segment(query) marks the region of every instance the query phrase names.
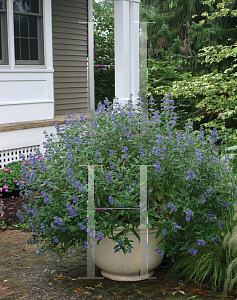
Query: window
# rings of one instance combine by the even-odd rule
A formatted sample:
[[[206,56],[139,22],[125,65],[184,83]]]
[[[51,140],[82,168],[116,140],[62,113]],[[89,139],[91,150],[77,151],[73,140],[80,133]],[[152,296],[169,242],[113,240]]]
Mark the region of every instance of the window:
[[[14,18],[14,30],[15,52],[15,60],[16,64],[43,64],[43,27],[42,0],[14,0],[13,4]]]
[[[6,0],[0,0],[0,64],[6,64],[8,63],[7,54],[8,50],[7,52],[7,25],[6,4]]]

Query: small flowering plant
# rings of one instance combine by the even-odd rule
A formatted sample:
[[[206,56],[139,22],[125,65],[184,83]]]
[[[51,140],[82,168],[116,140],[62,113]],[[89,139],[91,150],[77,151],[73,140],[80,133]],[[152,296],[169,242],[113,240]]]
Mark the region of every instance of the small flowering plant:
[[[19,178],[21,178],[21,169],[22,171],[21,163],[20,161],[16,161],[11,163],[10,163],[2,169],[0,169],[0,197],[2,196],[2,192],[6,192],[10,193],[13,191],[19,191],[19,189],[17,185]]]
[[[203,127],[195,133],[190,122],[183,131],[176,128],[177,115],[172,101],[169,95],[161,102],[161,112],[151,109],[146,124],[139,117],[139,106],[135,107],[130,103],[122,108],[119,104],[115,106],[105,99],[105,105],[100,104],[96,112],[92,112],[92,119],[90,123],[82,116],[78,119],[73,116],[68,116],[67,125],[60,127],[56,124],[57,134],[49,136],[45,145],[46,151],[44,155],[38,152],[27,161],[23,161],[22,177],[24,181],[18,182],[23,197],[31,197],[30,203],[23,206],[23,212],[18,212],[19,219],[29,224],[33,234],[29,243],[38,243],[38,254],[48,250],[53,250],[60,254],[67,251],[73,253],[72,248],[79,245],[91,246],[87,240],[87,233],[96,238],[98,244],[106,236],[112,235],[112,239],[119,243],[114,247],[115,252],[122,250],[131,253],[133,248],[126,234],[130,230],[139,238],[135,230],[140,227],[140,211],[142,207],[140,200],[140,165],[147,165],[147,210],[149,224],[154,228],[158,228],[157,235],[164,234],[163,242],[157,245],[156,252],[162,255],[164,252],[173,259],[178,252],[190,252],[193,256],[206,241],[221,242],[221,233],[225,228],[225,218],[229,211],[233,209],[236,187],[231,176],[231,171],[228,167],[228,158],[221,161],[215,143],[218,138],[216,130],[212,131],[211,135],[204,137]],[[88,227],[87,207],[89,165],[94,167],[94,206],[95,232]],[[115,237],[112,231],[121,225],[124,230]],[[141,121],[147,128],[147,133],[140,129]]]

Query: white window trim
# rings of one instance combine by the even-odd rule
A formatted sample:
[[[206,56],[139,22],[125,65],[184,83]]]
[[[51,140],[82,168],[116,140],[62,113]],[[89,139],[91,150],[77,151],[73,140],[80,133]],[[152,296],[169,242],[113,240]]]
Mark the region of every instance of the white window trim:
[[[15,57],[14,34],[14,30],[13,7],[13,0],[6,0],[7,8],[7,27],[8,49],[8,64],[4,65],[0,64],[0,70],[15,70],[20,70],[25,69],[32,70],[43,69],[48,69],[53,71],[53,54],[52,31],[52,7],[51,0],[42,0],[43,10],[43,33],[44,51],[43,49],[44,55],[44,64],[42,65],[35,64],[29,65],[30,64],[24,65],[15,65]]]

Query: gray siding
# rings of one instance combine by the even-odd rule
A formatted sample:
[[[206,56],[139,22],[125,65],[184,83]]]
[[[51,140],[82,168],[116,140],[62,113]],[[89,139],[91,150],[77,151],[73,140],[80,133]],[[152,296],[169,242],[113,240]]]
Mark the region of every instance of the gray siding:
[[[86,22],[88,21],[88,9],[87,0],[52,0],[52,19],[53,41],[54,82],[55,115],[59,115],[69,113],[87,112],[89,107],[87,100],[87,23],[80,24],[79,21]]]

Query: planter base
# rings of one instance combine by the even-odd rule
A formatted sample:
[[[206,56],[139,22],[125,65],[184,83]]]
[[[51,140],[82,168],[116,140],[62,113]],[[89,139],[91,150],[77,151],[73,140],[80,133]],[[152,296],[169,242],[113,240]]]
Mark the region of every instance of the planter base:
[[[147,264],[144,271],[139,277],[140,264],[141,260],[139,259],[140,245],[138,238],[130,231],[127,234],[128,239],[133,241],[132,244],[133,248],[131,253],[124,254],[122,250],[119,252],[114,253],[114,248],[117,244],[111,239],[106,236],[103,240],[101,240],[99,246],[96,242],[95,249],[95,264],[101,271],[101,275],[109,279],[117,281],[137,281],[149,279],[154,273],[154,271],[161,263],[163,259],[163,255],[156,253],[157,243],[163,239],[163,235],[158,236],[155,240],[155,238],[158,228],[153,229],[149,228],[148,231],[148,273],[147,270]],[[114,236],[121,232],[122,227],[118,227],[114,232]],[[145,235],[145,238],[147,238],[147,231],[145,227],[141,232],[141,235]],[[140,230],[137,230],[138,235],[140,234]]]
[[[105,271],[101,271],[101,275],[106,278],[111,280],[120,281],[139,281],[149,279],[150,276],[151,278],[154,273],[154,269],[153,271],[148,271],[148,277],[147,275],[137,276],[123,276],[115,274],[112,274]]]

